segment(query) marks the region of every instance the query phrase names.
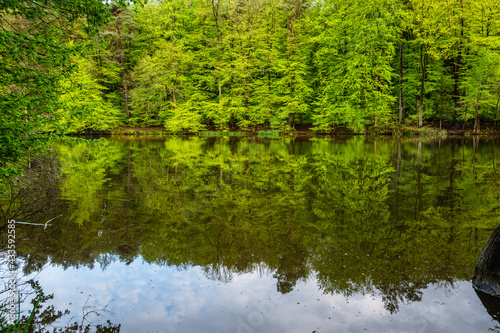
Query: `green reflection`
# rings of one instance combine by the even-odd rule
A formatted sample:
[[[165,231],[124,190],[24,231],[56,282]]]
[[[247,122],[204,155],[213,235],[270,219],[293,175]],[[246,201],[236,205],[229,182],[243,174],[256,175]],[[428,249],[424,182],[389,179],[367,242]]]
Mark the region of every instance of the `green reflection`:
[[[491,230],[500,223],[498,198],[500,194],[495,157],[496,142],[476,139],[442,140],[370,140],[359,137],[346,139],[272,140],[253,138],[171,138],[159,141],[113,139],[90,145],[59,146],[57,160],[50,164],[60,177],[50,185],[58,196],[41,196],[35,191],[26,191],[14,201],[36,199],[47,206],[46,220],[61,213],[65,216],[42,233],[36,228],[21,228],[18,249],[27,259],[26,272],[36,271],[49,260],[64,267],[101,264],[104,268],[114,256],[128,263],[140,255],[146,262],[184,267],[201,265],[209,278],[228,281],[236,274],[253,271],[272,272],[280,293],[289,293],[299,281],[315,275],[322,290],[328,293],[381,293],[388,311],[395,312],[401,302],[420,301],[421,289],[432,283],[452,284],[457,280],[468,280],[472,275],[477,257]],[[7,211],[8,202],[3,200],[3,222],[13,210]]]

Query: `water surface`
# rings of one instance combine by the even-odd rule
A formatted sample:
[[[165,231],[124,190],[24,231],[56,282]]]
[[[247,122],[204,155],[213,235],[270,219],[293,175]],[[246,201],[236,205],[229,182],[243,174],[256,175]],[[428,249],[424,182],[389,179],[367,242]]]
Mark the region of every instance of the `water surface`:
[[[498,177],[496,155],[498,142],[493,139],[392,139],[352,138],[284,139],[171,137],[159,140],[114,138],[79,144],[58,145],[54,156],[35,162],[15,197],[1,199],[2,218],[41,223],[61,214],[48,228],[18,224],[16,244],[23,282],[31,279],[37,283],[22,289],[26,304],[34,296],[28,292],[41,291],[48,296],[40,310],[49,309],[43,325],[50,332],[54,327],[66,330],[72,322],[95,329],[96,324],[110,332],[394,332],[486,332],[498,330],[497,307],[475,293],[470,282],[477,257],[493,228],[500,225]]]

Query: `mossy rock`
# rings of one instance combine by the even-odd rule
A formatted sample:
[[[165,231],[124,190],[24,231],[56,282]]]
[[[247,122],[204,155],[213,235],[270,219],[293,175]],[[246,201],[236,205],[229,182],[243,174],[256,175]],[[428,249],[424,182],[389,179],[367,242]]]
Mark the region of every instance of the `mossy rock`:
[[[494,296],[500,296],[500,226],[497,226],[485,244],[480,254],[476,265],[472,282],[475,289]]]

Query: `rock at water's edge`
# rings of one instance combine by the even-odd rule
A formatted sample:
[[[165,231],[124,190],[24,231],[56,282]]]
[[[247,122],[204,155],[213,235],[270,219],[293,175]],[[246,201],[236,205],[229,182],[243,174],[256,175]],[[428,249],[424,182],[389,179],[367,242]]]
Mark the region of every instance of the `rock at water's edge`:
[[[494,296],[500,296],[500,226],[497,226],[485,244],[480,254],[476,265],[472,282],[474,288],[481,291]]]

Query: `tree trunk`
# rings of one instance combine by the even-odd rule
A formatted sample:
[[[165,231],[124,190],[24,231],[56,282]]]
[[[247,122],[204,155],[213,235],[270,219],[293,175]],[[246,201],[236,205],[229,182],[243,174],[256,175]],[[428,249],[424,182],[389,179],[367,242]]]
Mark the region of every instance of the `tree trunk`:
[[[293,20],[295,16],[295,8],[292,7],[292,15],[290,19],[288,30],[287,47],[287,61],[289,61],[290,57],[290,50],[292,27]],[[291,113],[290,106],[288,106],[288,118],[287,122],[288,126],[292,126],[291,116],[290,115]],[[290,95],[290,99],[292,94],[291,89],[290,82],[288,79],[288,87]]]
[[[463,116],[463,126],[462,130],[465,131],[465,127],[467,119],[468,106],[465,106]]]
[[[480,127],[479,110],[479,97],[477,103],[476,101],[475,110],[475,114],[474,129],[473,133],[479,133],[480,131]]]
[[[290,56],[290,38],[292,30],[292,26],[293,20],[295,16],[295,8],[292,8],[292,16],[290,17],[290,21],[288,29],[288,35],[287,52],[287,60],[289,60]]]
[[[220,54],[220,34],[219,21],[218,19],[220,0],[214,1],[216,0],[211,0],[212,8],[212,13],[216,24],[217,36],[217,47],[218,79],[218,86],[219,108],[219,127],[221,127],[222,118],[221,109],[221,97],[222,93],[221,82],[221,74],[220,67],[221,63]]]
[[[499,93],[496,105],[495,115],[494,122],[494,128],[496,128],[497,119],[499,108],[500,99],[500,95]]]
[[[423,123],[423,104],[425,89],[425,79],[427,62],[427,58],[425,49],[424,45],[421,45],[421,49],[420,60],[422,71],[421,81],[420,98],[418,119],[418,127],[422,127]]]
[[[462,48],[464,37],[464,19],[465,18],[461,17],[460,22],[460,38],[457,48],[458,46],[457,54],[454,58],[454,97],[455,105],[454,112],[453,116],[455,121],[457,115],[457,111],[461,108],[460,101],[460,87],[459,89],[460,81],[460,72],[462,64]],[[464,11],[463,6],[463,0],[460,0],[461,14]]]
[[[120,61],[122,69],[122,72],[123,84],[125,101],[127,113],[127,117],[129,118],[131,117],[130,113],[129,104],[128,93],[126,77],[126,73],[124,63],[123,50],[122,45],[122,41],[120,36],[120,32],[118,24],[118,20],[116,20],[116,32],[118,36],[119,48],[120,57]]]
[[[99,59],[99,81],[98,81],[101,86],[105,86],[104,82],[103,67],[102,61],[102,57],[99,53],[98,57]],[[102,94],[103,101],[106,101],[106,97],[105,90],[103,89],[101,90]]]

